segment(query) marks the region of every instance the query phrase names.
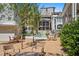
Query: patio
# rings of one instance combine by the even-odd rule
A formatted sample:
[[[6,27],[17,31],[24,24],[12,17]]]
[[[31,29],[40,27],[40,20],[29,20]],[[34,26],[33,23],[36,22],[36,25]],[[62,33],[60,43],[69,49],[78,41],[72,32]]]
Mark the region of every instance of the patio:
[[[12,56],[13,54],[14,56],[41,56],[42,55],[42,56],[57,56],[58,54],[59,56],[65,55],[64,52],[62,51],[62,47],[60,42],[60,38],[57,38],[57,40],[56,41],[50,40],[49,41],[47,40],[46,41],[39,41],[35,45],[31,45],[32,42],[32,40],[29,40],[28,39],[22,42],[19,42],[19,43],[11,43],[7,46],[12,47],[6,50],[6,49],[5,50],[3,48],[5,46],[5,44],[0,45],[1,49],[0,50],[2,53],[0,53],[0,55],[5,55],[6,56],[6,55]],[[10,46],[9,45],[10,45]],[[3,54],[2,54],[3,53]],[[43,54],[43,55],[42,54]]]

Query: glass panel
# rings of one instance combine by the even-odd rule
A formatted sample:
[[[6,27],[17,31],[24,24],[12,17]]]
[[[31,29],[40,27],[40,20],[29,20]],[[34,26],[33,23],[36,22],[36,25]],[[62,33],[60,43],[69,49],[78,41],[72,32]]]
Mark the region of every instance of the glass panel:
[[[49,26],[49,22],[46,22],[46,26]]]
[[[42,26],[38,29],[41,30],[48,30],[49,28],[49,21],[41,21],[39,25],[40,27],[40,25]]]

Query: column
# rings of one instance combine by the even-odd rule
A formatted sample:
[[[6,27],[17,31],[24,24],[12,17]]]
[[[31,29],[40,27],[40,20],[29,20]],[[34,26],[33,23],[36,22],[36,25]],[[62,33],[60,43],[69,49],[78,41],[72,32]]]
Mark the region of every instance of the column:
[[[51,28],[52,32],[53,32],[55,28],[54,27],[54,17],[52,15],[51,20]]]
[[[77,4],[76,3],[72,3],[72,19],[75,19],[76,21],[77,17]]]
[[[74,3],[72,3],[72,18],[74,18]]]
[[[77,20],[77,3],[75,3],[75,20]]]

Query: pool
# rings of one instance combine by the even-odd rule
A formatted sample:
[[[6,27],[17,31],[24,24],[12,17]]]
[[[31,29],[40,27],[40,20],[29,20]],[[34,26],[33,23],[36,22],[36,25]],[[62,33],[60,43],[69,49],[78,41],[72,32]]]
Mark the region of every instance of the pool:
[[[39,40],[43,39],[47,39],[46,33],[44,32],[38,32],[34,37],[34,39]]]
[[[37,40],[44,40],[42,39],[46,40],[47,38],[46,33],[42,31],[38,32],[35,36],[34,34],[34,39]],[[30,36],[26,36],[26,39],[30,38],[28,39],[33,39],[33,36],[31,34]]]

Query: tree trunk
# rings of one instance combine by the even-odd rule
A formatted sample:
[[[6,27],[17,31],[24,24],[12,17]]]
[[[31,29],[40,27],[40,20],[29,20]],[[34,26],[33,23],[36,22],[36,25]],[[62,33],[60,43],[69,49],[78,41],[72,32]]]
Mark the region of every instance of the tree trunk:
[[[33,33],[33,44],[34,42],[34,31]]]

